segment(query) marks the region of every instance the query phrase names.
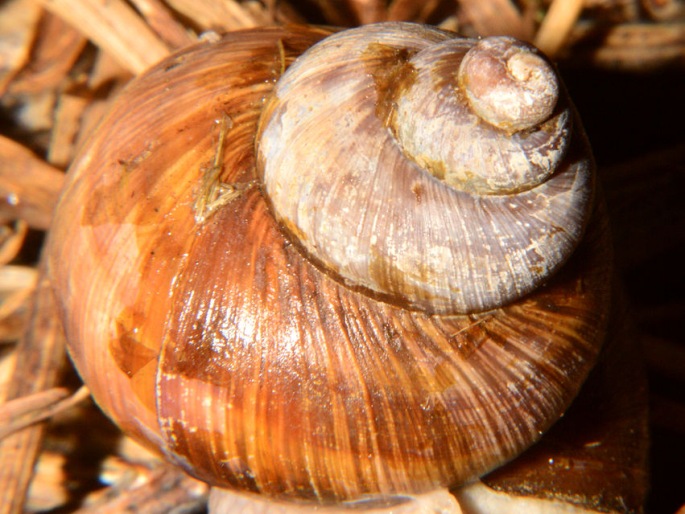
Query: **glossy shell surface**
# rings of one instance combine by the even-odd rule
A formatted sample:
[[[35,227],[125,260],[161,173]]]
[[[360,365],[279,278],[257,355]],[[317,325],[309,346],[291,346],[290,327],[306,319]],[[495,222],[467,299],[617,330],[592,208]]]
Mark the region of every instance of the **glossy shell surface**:
[[[125,431],[209,483],[279,498],[334,502],[389,495],[419,493],[471,479],[508,460],[533,443],[561,415],[579,389],[599,350],[606,320],[608,259],[602,245],[607,228],[596,220],[589,223],[585,239],[567,265],[543,287],[514,304],[477,314],[440,316],[384,301],[352,287],[312,261],[275,218],[256,172],[254,141],[261,109],[284,67],[327,33],[315,28],[249,30],[189,49],[159,64],[129,85],[74,164],[51,231],[49,268],[73,360],[98,403]],[[210,214],[198,216],[198,199],[219,155],[221,182],[240,192]],[[407,193],[416,205],[416,192]]]

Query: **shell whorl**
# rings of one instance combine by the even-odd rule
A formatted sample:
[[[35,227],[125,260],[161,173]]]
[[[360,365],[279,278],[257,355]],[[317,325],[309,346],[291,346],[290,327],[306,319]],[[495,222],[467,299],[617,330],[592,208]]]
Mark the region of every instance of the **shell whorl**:
[[[533,47],[509,37],[494,37],[479,41],[465,55],[459,67],[458,76],[459,85],[466,95],[470,105],[480,118],[497,127],[513,132],[534,128],[548,120],[552,115],[559,97],[559,88],[554,70]]]
[[[582,237],[592,195],[591,162],[582,137],[571,133],[572,112],[567,100],[543,93],[542,109],[549,118],[512,134],[513,124],[505,122],[506,129],[495,127],[473,112],[460,85],[462,72],[474,67],[484,53],[489,68],[511,62],[517,76],[534,76],[539,90],[540,77],[554,79],[551,88],[558,92],[557,80],[545,60],[527,46],[505,37],[479,43],[453,37],[445,32],[404,23],[365,26],[335,35],[311,49],[283,75],[262,117],[257,160],[273,210],[282,224],[318,262],[350,284],[407,306],[434,313],[463,313],[481,311],[505,305],[537,288],[566,261]],[[531,63],[544,65],[539,73],[520,70]],[[498,62],[491,54],[504,54]]]
[[[451,39],[431,46],[415,55],[408,63],[416,71],[399,83],[389,124],[405,154],[430,173],[455,188],[480,195],[519,193],[540,185],[556,172],[566,156],[571,140],[572,119],[569,107],[563,98],[559,103],[559,84],[553,70],[534,48],[510,37],[494,37],[478,41]]]

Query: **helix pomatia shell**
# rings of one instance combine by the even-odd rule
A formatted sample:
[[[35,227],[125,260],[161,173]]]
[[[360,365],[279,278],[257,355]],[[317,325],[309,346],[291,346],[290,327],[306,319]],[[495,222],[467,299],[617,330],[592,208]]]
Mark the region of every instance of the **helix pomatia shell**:
[[[466,481],[508,460],[533,443],[561,415],[579,389],[599,350],[604,330],[608,292],[604,225],[595,218],[576,230],[585,236],[566,265],[536,290],[510,304],[468,314],[436,313],[358,288],[309,255],[305,245],[277,220],[256,168],[255,139],[263,105],[281,74],[294,58],[329,33],[320,29],[298,27],[244,31],[185,50],[155,67],[130,84],[76,160],[56,215],[50,243],[50,269],[74,363],[99,404],[124,430],[211,484],[283,498],[336,502],[381,495],[420,493]],[[218,155],[221,184],[231,184],[231,199],[208,212],[197,212]],[[447,33],[407,24],[386,25],[393,35],[406,30],[412,39],[448,39]],[[589,149],[577,125],[566,158],[590,165]],[[585,217],[590,217],[592,192],[585,190]],[[388,39],[401,51],[399,36]]]

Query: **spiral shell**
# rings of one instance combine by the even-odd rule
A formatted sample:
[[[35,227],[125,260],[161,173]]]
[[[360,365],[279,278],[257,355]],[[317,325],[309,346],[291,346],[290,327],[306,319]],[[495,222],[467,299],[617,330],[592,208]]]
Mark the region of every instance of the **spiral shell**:
[[[366,288],[383,298],[426,311],[445,314],[482,311],[507,304],[540,286],[568,259],[582,237],[592,197],[591,160],[582,140],[571,134],[571,112],[567,100],[555,101],[559,87],[549,64],[529,47],[505,37],[478,43],[414,25],[382,25],[364,27],[336,34],[310,50],[281,79],[263,115],[258,158],[265,187],[277,218],[316,260],[352,286]],[[511,123],[505,123],[506,130],[494,126],[474,113],[459,82],[472,75],[470,90],[476,90],[478,63],[490,71],[493,55],[511,64],[519,74],[534,77],[524,97],[533,97],[531,112],[540,102],[542,114],[531,115],[524,130],[511,134]],[[513,105],[511,98],[500,93],[497,101],[483,99],[481,103]],[[501,70],[495,70],[494,89],[504,89]],[[521,72],[522,63],[540,73]]]
[[[328,32],[312,28],[274,28],[239,32],[186,50],[159,64],[127,87],[73,165],[54,219],[49,246],[49,266],[73,361],[98,403],[126,432],[213,485],[287,499],[335,502],[424,492],[461,483],[507,461],[534,442],[564,412],[593,364],[603,338],[608,298],[606,228],[597,218],[588,222],[584,238],[567,264],[542,286],[516,302],[481,313],[440,315],[416,308],[420,301],[390,301],[367,285],[348,287],[347,280],[308,254],[307,241],[293,239],[298,229],[275,218],[271,186],[261,183],[254,146],[260,122],[263,138],[272,130],[260,113],[285,67]],[[393,146],[387,151],[398,167],[413,173],[406,192],[395,186],[393,204],[407,195],[412,209],[440,214],[446,198],[475,206],[488,226],[496,226],[485,206],[516,211],[529,203],[503,194],[475,200],[466,191],[454,191],[400,156],[386,123],[366,114],[366,121],[350,128],[359,133],[368,123],[379,127]],[[449,39],[446,33],[403,24],[389,24],[387,39],[375,25],[350,61],[367,54],[418,55],[419,48]],[[566,154],[570,161],[543,186],[554,193],[552,199],[530,198],[541,213],[581,184],[592,184],[579,162],[587,162],[585,138],[576,130]],[[367,145],[361,142],[326,156],[331,147],[309,143],[309,152],[323,152],[321,159],[365,161],[351,152]],[[372,219],[348,209],[332,221],[374,232],[380,229]],[[416,238],[430,235],[423,245],[443,245],[432,225],[414,231]],[[351,172],[335,190],[365,188],[362,177]],[[392,79],[366,71],[368,95]],[[358,80],[358,68],[343,67],[343,77]],[[344,121],[361,106],[356,103],[340,110]],[[310,78],[333,87],[342,77]],[[339,130],[318,127],[324,141]],[[302,171],[319,158],[302,156]],[[262,140],[260,160],[271,152]]]

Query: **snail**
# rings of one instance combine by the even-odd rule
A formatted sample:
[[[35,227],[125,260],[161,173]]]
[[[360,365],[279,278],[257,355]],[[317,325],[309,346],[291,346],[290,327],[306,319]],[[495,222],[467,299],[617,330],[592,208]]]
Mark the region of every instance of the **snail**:
[[[609,305],[607,227],[597,213],[592,156],[577,116],[552,66],[535,48],[510,38],[464,39],[434,28],[397,21],[336,32],[310,27],[250,29],[181,51],[131,82],[74,162],[55,216],[49,247],[49,270],[73,360],[100,407],[127,433],[210,485],[279,501],[331,506],[419,495],[465,483],[505,463],[533,444],[566,410],[595,362],[604,338]]]

